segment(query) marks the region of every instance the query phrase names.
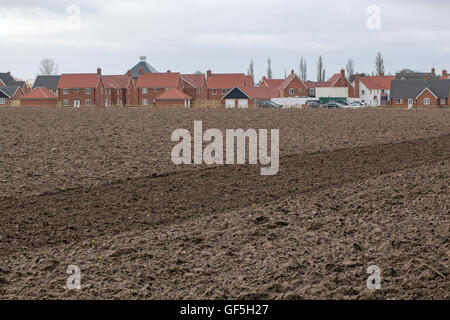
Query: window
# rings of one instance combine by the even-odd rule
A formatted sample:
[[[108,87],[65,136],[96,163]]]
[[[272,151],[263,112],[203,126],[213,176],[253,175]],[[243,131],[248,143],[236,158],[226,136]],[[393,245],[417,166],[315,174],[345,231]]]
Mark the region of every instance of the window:
[[[425,98],[424,101],[424,105],[430,105],[430,98]]]
[[[78,93],[77,94],[79,93],[79,89],[77,87],[75,90],[74,88],[74,93]]]
[[[148,93],[148,89],[146,88],[142,88],[142,94],[147,94]]]
[[[147,99],[143,99],[142,102],[142,103],[144,106],[148,106],[148,100]]]
[[[217,90],[213,89],[215,90],[212,90],[212,94],[215,95],[217,94]]]
[[[222,89],[222,93],[224,96],[227,92],[227,89]]]
[[[447,104],[446,103],[446,99],[445,98],[441,98],[440,100],[440,104],[443,105]]]
[[[0,98],[0,104],[2,105],[6,104],[6,99],[4,98]]]
[[[165,88],[165,91],[168,92],[169,90],[169,88]]]
[[[154,92],[158,92],[158,88],[154,88]]]
[[[402,99],[396,99],[396,104],[402,104],[403,103]]]
[[[289,94],[292,95],[294,94],[294,89],[292,88],[290,89],[289,90]]]
[[[57,89],[52,89],[52,92],[55,94],[57,94]]]
[[[85,105],[87,106],[91,106],[91,100],[90,99],[86,99],[85,101]]]
[[[85,94],[91,94],[91,89],[90,88],[86,88],[85,90]]]
[[[365,90],[362,90],[362,95],[365,95]]]
[[[63,89],[63,94],[69,94],[69,89]]]
[[[69,100],[64,100],[63,103],[64,106],[69,106]]]

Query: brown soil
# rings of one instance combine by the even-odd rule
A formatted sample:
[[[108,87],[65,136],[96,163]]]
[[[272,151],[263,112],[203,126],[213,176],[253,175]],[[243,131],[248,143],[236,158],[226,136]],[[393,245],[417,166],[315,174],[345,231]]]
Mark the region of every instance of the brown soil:
[[[307,299],[320,298],[343,299],[407,299],[450,298],[449,264],[450,252],[449,187],[450,179],[450,113],[446,110],[409,111],[404,110],[248,110],[53,109],[1,108],[0,115],[0,298],[113,299]],[[203,128],[280,128],[280,173],[272,177],[261,177],[257,166],[175,166],[170,162],[171,132],[177,128],[193,129],[193,120],[203,120]],[[382,290],[371,292],[366,287],[366,268],[377,264],[382,270]],[[82,269],[82,290],[78,292],[66,290],[67,267],[73,264]]]

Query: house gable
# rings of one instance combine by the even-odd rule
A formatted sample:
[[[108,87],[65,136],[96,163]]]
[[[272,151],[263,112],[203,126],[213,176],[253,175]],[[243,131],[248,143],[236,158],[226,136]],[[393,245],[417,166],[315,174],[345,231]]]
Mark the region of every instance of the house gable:
[[[239,88],[238,87],[234,87],[233,89],[226,94],[223,98],[224,100],[227,99],[251,99],[250,97]]]

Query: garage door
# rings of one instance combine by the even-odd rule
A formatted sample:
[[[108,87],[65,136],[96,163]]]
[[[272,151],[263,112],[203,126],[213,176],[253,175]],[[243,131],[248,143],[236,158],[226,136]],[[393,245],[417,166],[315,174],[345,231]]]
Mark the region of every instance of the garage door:
[[[233,99],[226,99],[226,108],[235,108],[235,100]]]
[[[239,102],[239,108],[248,108],[248,100],[246,99],[240,99]]]

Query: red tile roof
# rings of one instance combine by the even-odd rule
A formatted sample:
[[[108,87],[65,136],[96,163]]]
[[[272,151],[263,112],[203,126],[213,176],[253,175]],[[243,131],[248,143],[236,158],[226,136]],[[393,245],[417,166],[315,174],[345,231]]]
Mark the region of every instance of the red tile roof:
[[[176,88],[180,79],[180,73],[167,73],[150,73],[144,74],[139,76],[136,83],[136,87],[141,88]]]
[[[59,80],[58,85],[58,89],[63,89],[84,88],[96,88],[100,80],[100,76],[96,74],[62,74]]]
[[[330,85],[329,86],[333,85],[336,81],[338,81],[341,75],[340,73],[336,73],[326,82]],[[326,86],[325,84],[324,86]]]
[[[266,99],[277,98],[278,96],[278,87],[239,87],[244,93],[252,99]]]
[[[284,81],[286,79],[266,79],[262,81],[260,86],[274,87],[279,88]]]
[[[245,76],[242,72],[241,74],[211,74],[211,75],[207,80],[207,85],[209,89],[231,89],[235,87],[236,86],[245,86]]]
[[[395,76],[382,76],[384,77],[378,76],[371,76],[367,77],[360,77],[360,80],[368,89],[373,90],[379,90],[383,89],[386,90],[390,90],[391,85],[391,81],[395,79]]]
[[[21,97],[20,99],[22,100],[26,100],[31,99],[29,100],[42,99],[57,99],[57,96],[51,92],[51,91],[46,88],[42,87],[37,87],[27,94]]]
[[[206,78],[204,74],[182,74],[181,77],[191,84],[194,88],[198,88],[203,87],[206,81]]]
[[[106,75],[102,77],[106,88],[120,89],[124,89],[128,88],[129,80],[130,82],[130,77],[126,75]]]
[[[183,92],[182,92],[176,88],[172,88],[163,94],[157,97],[156,100],[190,100],[193,98],[191,97]]]

